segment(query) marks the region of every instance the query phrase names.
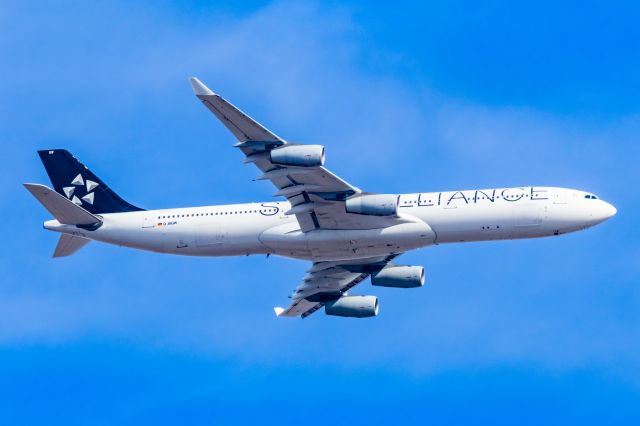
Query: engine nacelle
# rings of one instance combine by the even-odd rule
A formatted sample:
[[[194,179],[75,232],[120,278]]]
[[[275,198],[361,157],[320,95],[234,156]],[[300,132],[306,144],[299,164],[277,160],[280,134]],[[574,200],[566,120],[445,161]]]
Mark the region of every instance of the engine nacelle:
[[[285,145],[270,151],[270,161],[274,164],[301,167],[308,167],[321,166],[324,164],[325,156],[325,151],[323,146],[319,145]]]
[[[343,296],[338,299],[325,303],[325,314],[330,315],[348,317],[357,317],[359,318],[377,316],[378,312],[378,299],[374,296]]]
[[[363,194],[347,199],[345,203],[347,212],[357,214],[379,216],[392,216],[397,215],[398,205],[398,200],[399,196],[394,194]]]
[[[372,285],[379,286],[401,288],[411,288],[423,286],[425,281],[425,272],[423,267],[419,266],[411,266],[389,265],[378,272],[371,275],[371,281]]]

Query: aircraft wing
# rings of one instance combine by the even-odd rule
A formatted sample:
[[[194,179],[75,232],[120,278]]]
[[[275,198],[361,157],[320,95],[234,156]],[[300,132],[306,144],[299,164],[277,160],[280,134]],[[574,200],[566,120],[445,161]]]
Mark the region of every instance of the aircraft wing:
[[[262,173],[257,179],[271,181],[277,189],[274,195],[286,197],[292,206],[286,214],[295,215],[302,231],[306,232],[316,229],[369,229],[385,227],[396,223],[399,219],[395,217],[369,216],[347,213],[344,204],[345,199],[362,191],[329,171],[324,166],[306,167],[292,167],[272,163],[270,153],[274,149],[288,145],[286,141],[267,129],[217,94],[213,92],[196,78],[192,77],[190,81],[195,94],[203,103],[233,134],[237,140],[236,146],[246,155],[244,163],[253,163]]]
[[[340,297],[365,279],[372,273],[380,270],[397,255],[370,258],[351,261],[335,261],[314,262],[307,275],[301,284],[297,286],[294,292],[291,296],[292,302],[287,308],[276,307],[274,310],[277,316],[294,317],[298,316],[305,318],[323,307],[325,303]]]

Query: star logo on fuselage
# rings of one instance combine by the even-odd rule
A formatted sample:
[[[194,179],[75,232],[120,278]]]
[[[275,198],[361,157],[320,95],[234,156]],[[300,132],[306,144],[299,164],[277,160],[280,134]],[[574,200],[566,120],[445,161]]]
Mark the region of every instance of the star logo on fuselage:
[[[93,206],[95,196],[93,190],[99,185],[98,183],[88,179],[85,180],[81,174],[79,174],[71,181],[70,186],[63,187],[64,194],[74,203],[80,206],[85,202]],[[86,191],[85,195],[80,195],[80,194],[84,188]]]

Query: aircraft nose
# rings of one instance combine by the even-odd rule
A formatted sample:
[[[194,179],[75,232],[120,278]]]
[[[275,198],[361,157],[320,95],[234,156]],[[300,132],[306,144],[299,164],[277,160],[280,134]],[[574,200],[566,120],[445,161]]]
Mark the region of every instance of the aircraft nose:
[[[597,200],[599,201],[597,205],[594,205],[595,208],[591,211],[592,220],[595,224],[600,223],[612,217],[617,213],[617,209],[612,205],[602,200]]]
[[[617,214],[617,209],[611,204],[606,202],[603,202],[604,206],[603,207],[603,214],[606,220],[607,219],[612,217]]]

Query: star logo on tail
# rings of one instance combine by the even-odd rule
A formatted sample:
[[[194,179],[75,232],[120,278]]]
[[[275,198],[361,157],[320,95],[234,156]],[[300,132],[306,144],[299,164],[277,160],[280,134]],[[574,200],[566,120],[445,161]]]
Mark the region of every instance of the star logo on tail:
[[[85,203],[93,206],[95,194],[92,191],[99,185],[98,183],[88,179],[85,180],[81,174],[79,174],[70,182],[70,186],[63,187],[63,190],[66,196],[74,203],[80,206]],[[84,189],[85,195],[80,195]]]

